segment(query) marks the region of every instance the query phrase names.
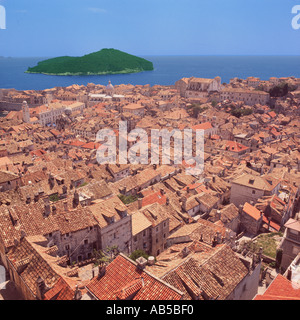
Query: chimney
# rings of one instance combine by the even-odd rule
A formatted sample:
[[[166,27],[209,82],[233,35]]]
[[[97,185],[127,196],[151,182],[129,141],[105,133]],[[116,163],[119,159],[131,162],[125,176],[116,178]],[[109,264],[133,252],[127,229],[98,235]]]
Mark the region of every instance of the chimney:
[[[56,214],[57,210],[55,205],[53,205],[52,208],[52,214]]]
[[[26,204],[30,204],[31,200],[31,197],[28,195],[27,194],[26,200]]]
[[[39,200],[39,193],[35,193],[34,196],[34,202],[38,202]]]
[[[46,287],[44,280],[39,276],[37,280],[36,281],[36,295],[39,300],[43,300],[44,299],[44,295]]]
[[[49,216],[51,211],[50,204],[45,204],[44,209],[44,214],[47,218]]]
[[[142,209],[142,203],[143,199],[142,198],[138,198],[138,208],[139,210]]]
[[[186,205],[187,199],[188,198],[184,197],[182,199],[182,208],[184,211],[188,211],[186,209]]]
[[[143,257],[139,257],[141,258],[136,259],[137,267],[142,270],[144,269],[147,263],[147,260]]]
[[[217,210],[216,215],[216,219],[219,220],[221,219],[221,211],[219,210]]]
[[[216,232],[216,240],[218,244],[222,243],[221,233],[220,232]]]
[[[148,265],[152,266],[153,265],[155,264],[155,258],[153,256],[149,256],[148,259]]]
[[[104,264],[100,264],[98,267],[98,279],[102,278],[105,274],[106,272],[106,265]]]
[[[63,202],[64,207],[64,211],[68,211],[68,202],[66,201]]]
[[[26,236],[26,232],[23,230],[21,230],[21,233],[20,240],[24,239]]]
[[[181,253],[182,253],[183,258],[187,256],[188,256],[188,255],[190,251],[188,247],[184,247]]]
[[[216,181],[216,177],[214,175],[212,178],[213,183],[217,182]]]
[[[169,205],[169,198],[167,196],[166,201],[166,205]]]
[[[54,179],[51,173],[49,173],[48,182],[51,189],[54,187]]]
[[[190,187],[188,186],[187,186],[187,193],[191,192],[190,191]]]
[[[79,289],[78,285],[76,285],[76,287],[74,295],[73,300],[78,300],[76,301],[81,300],[82,296],[82,294],[80,290]]]
[[[292,271],[290,266],[288,269],[287,276],[287,278],[290,282],[292,279]]]
[[[65,184],[62,189],[64,195],[68,194],[67,193],[67,187]]]
[[[213,238],[212,245],[212,247],[215,247],[217,244],[217,242],[218,244],[217,239],[215,235]]]
[[[76,208],[79,204],[79,195],[77,191],[75,191],[73,199],[73,208]]]
[[[239,214],[241,215],[243,211],[243,205],[239,205]]]
[[[232,249],[235,245],[235,240],[233,236],[230,236],[230,245]]]

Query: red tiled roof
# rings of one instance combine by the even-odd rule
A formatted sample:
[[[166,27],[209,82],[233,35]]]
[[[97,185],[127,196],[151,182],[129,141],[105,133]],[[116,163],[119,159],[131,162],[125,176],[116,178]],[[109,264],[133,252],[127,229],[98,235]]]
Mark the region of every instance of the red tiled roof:
[[[58,136],[61,134],[58,130],[54,129],[51,129],[50,131],[53,135]]]
[[[155,203],[161,204],[165,204],[166,202],[167,197],[164,195],[162,195],[160,191],[157,191],[157,192],[150,194],[146,196],[142,199],[142,207]]]
[[[249,149],[249,147],[247,147],[235,141],[232,141],[228,140],[225,145],[226,150],[234,152],[238,152],[243,151]]]
[[[30,155],[34,156],[33,155],[37,156],[41,156],[47,153],[47,152],[41,149],[39,149],[37,150],[32,151],[31,150]]]
[[[259,210],[250,204],[246,202],[244,205],[243,210],[244,212],[256,220],[259,220],[261,216],[261,214]]]
[[[263,295],[258,295],[253,299],[256,300],[300,300],[300,287],[298,287],[290,281],[281,275],[279,273],[277,276],[272,282],[267,289]]]
[[[202,129],[203,130],[207,130],[212,128],[212,126],[210,122],[204,122],[206,123],[202,123],[197,125],[192,126],[193,131],[194,130],[198,130],[196,129],[200,130]]]
[[[64,278],[60,278],[56,284],[50,290],[45,293],[44,300],[72,300],[74,296],[74,292],[70,287],[63,279]]]
[[[65,140],[63,143],[63,144],[75,146],[79,146],[78,147],[83,145],[86,143],[83,141],[77,140],[73,139],[75,140]]]
[[[105,274],[102,278],[95,277],[90,281],[86,287],[94,296],[100,300],[109,300],[126,299],[131,295],[136,294],[131,298],[134,300],[179,300],[182,298],[183,294],[171,286],[147,272],[137,268],[137,264],[122,254],[120,254],[107,266]]]
[[[268,111],[268,115],[273,118],[276,117],[276,113],[273,111],[269,112]]]
[[[190,184],[186,186],[183,190],[187,190],[188,186],[190,190],[196,189],[203,184],[199,183],[193,183],[195,184]]]
[[[101,145],[100,143],[94,142],[91,142],[87,143],[81,146],[82,148],[87,149],[93,149],[91,150],[95,149],[98,149]]]
[[[276,230],[277,231],[281,230],[280,229],[280,225],[279,225],[271,220],[270,223],[270,227]],[[263,222],[265,222],[268,226],[269,221],[266,216],[263,216]]]

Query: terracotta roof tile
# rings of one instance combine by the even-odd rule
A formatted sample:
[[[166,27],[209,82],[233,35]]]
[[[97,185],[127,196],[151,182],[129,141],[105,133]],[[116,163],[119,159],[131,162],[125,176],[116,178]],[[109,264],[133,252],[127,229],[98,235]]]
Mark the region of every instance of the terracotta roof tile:
[[[113,300],[130,298],[134,300],[180,300],[182,297],[182,293],[163,281],[153,276],[148,272],[140,270],[137,266],[137,264],[128,258],[121,254],[120,254],[107,266],[105,275],[101,278],[96,277],[91,280],[86,287],[98,300]]]
[[[256,208],[247,202],[244,205],[243,210],[244,212],[253,218],[253,219],[258,220],[261,218],[261,212]]]
[[[269,286],[263,295],[258,295],[253,299],[256,300],[300,300],[300,287],[297,286],[292,284],[292,282],[287,279],[280,274],[279,273]]]

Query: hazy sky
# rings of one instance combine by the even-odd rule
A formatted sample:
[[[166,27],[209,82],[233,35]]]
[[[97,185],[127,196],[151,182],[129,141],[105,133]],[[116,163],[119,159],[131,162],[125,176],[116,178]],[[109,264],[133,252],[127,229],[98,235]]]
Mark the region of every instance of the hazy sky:
[[[291,25],[293,6],[300,4],[300,0],[104,0],[0,0],[0,5],[4,6],[6,10],[7,29],[0,31],[0,56],[27,57],[48,57],[66,55],[78,56],[99,50],[103,48],[113,48],[137,55],[279,55],[300,55],[300,30],[294,30]]]

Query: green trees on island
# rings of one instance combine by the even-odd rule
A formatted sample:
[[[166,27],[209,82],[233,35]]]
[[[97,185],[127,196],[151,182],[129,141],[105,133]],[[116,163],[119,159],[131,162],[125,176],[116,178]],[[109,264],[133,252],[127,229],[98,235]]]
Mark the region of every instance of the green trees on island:
[[[100,51],[96,52],[80,57],[74,57],[64,56],[46,60],[39,62],[37,66],[28,68],[27,73],[40,73],[52,75],[91,75],[104,74],[127,73],[133,73],[153,70],[153,63],[145,59],[131,55],[121,51],[113,49],[103,49]]]

